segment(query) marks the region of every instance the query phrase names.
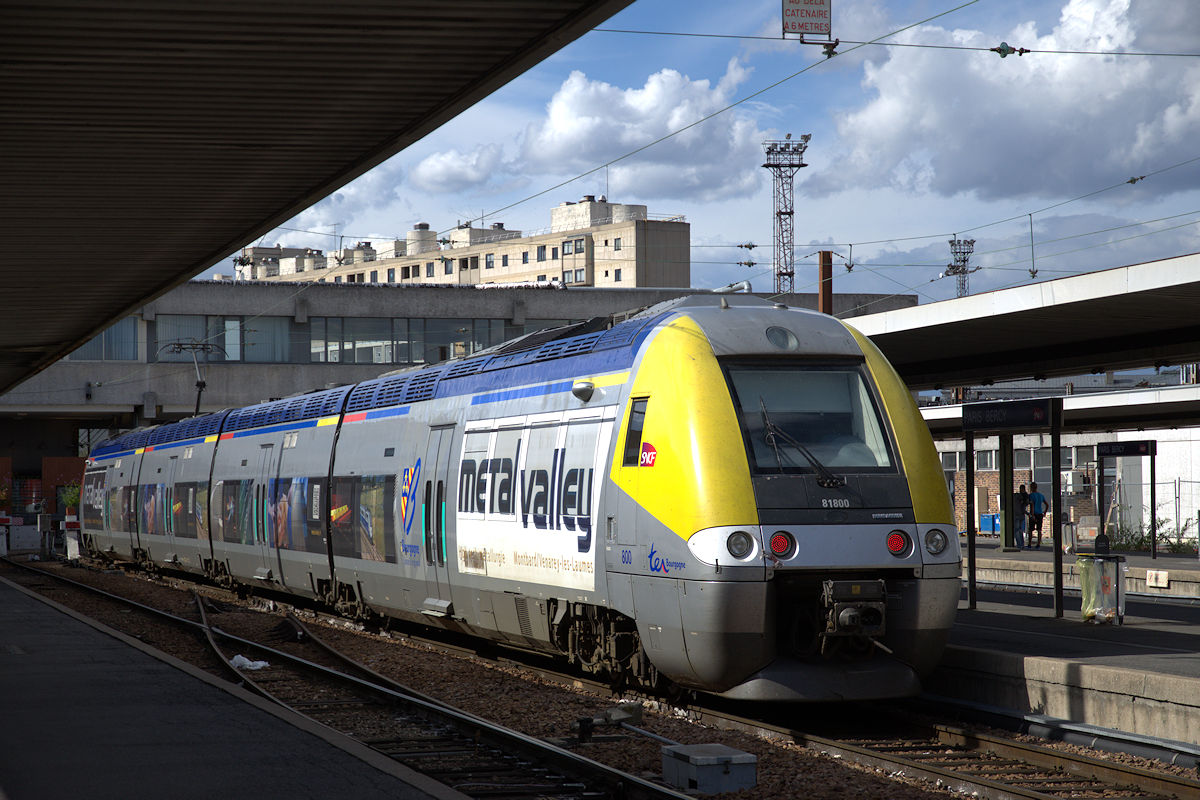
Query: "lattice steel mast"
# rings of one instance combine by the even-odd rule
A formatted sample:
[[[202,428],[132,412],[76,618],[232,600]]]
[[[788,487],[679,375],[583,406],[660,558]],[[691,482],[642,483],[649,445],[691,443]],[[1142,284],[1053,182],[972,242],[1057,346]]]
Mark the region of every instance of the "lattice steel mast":
[[[775,293],[780,294],[794,294],[794,177],[797,170],[808,165],[802,160],[812,134],[804,134],[797,140],[792,140],[789,132],[784,140],[768,140],[763,143],[767,160],[762,166],[772,171],[774,192],[774,253]]]
[[[960,239],[956,237],[949,242],[954,260],[953,264],[948,265],[944,274],[957,276],[957,297],[963,297],[969,294],[968,278],[970,273],[980,268],[970,269],[968,265],[969,258],[973,251],[975,239]]]

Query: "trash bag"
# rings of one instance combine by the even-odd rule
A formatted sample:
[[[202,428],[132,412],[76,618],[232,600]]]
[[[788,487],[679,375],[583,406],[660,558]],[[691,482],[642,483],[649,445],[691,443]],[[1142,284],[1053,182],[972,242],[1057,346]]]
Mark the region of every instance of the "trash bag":
[[[268,667],[269,663],[265,661],[252,661],[239,654],[233,657],[230,661],[231,665],[237,669],[254,671]]]
[[[1081,614],[1084,620],[1095,622],[1120,622],[1124,615],[1124,595],[1123,588],[1127,565],[1122,557],[1105,558],[1090,556],[1078,556],[1076,563],[1080,577],[1082,601],[1081,606]]]

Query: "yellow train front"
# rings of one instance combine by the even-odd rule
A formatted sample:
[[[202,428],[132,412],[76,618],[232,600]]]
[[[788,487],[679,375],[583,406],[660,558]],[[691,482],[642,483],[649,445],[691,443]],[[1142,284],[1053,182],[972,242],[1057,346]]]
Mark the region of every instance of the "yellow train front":
[[[835,318],[742,296],[685,299],[660,319],[637,356],[626,390],[602,507],[609,607],[635,620],[641,647],[656,671],[681,685],[738,699],[816,701],[855,700],[912,695],[920,690],[919,678],[938,662],[953,621],[960,590],[960,553],[948,492],[931,438],[906,386],[870,341]]]

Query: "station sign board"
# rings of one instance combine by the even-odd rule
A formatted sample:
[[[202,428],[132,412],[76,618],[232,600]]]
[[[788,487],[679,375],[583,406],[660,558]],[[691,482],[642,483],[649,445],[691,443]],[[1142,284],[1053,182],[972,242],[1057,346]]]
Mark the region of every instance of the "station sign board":
[[[965,404],[962,408],[962,426],[964,431],[1047,430],[1051,428],[1053,413],[1053,398]]]
[[[1138,440],[1134,441],[1128,441],[1097,443],[1097,457],[1121,457],[1125,456],[1134,457],[1156,455],[1156,440]]]
[[[831,15],[831,0],[782,0],[782,29],[784,34],[796,34],[820,36],[828,38],[832,36]]]

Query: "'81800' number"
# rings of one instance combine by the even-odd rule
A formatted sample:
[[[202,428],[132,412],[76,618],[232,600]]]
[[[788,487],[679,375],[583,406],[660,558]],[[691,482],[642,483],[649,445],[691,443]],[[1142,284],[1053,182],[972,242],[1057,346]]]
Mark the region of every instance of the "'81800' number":
[[[850,501],[846,498],[822,498],[821,502],[823,508],[850,508]]]

